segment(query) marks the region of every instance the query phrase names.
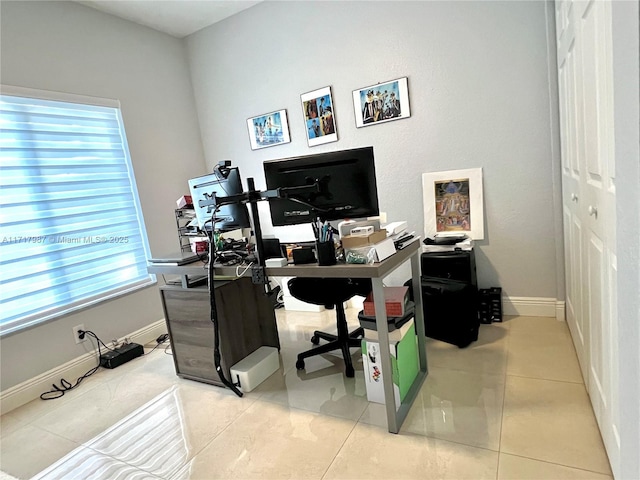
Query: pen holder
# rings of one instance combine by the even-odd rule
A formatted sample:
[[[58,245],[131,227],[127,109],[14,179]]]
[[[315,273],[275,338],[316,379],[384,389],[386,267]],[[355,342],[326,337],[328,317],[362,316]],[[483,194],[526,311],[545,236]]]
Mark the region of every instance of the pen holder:
[[[324,266],[336,264],[335,245],[333,241],[329,241],[325,242],[316,242],[316,254],[318,265]]]

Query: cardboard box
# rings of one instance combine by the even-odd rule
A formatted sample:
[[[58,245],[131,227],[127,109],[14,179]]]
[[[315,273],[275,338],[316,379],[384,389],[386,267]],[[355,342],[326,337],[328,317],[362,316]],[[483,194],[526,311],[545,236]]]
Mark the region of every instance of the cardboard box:
[[[400,408],[401,401],[405,398],[419,371],[419,364],[417,350],[417,338],[415,334],[415,325],[412,324],[402,339],[398,342],[389,343],[392,368],[392,379],[396,406],[396,410]],[[368,401],[385,404],[382,369],[380,355],[380,346],[378,342],[363,339],[361,344],[367,396]]]
[[[385,229],[381,229],[383,230],[376,231],[371,234],[367,235],[346,235],[341,238],[342,245],[345,249],[375,244],[387,238],[387,233]]]
[[[383,288],[385,300],[386,313],[388,317],[402,317],[405,313],[405,307],[409,298],[408,294],[409,290],[407,286],[391,286]],[[375,306],[373,298],[373,292],[370,292],[364,301],[363,306],[364,315],[369,316],[375,316]]]
[[[369,245],[358,247],[345,248],[345,252],[347,255],[347,263],[377,263],[382,261],[396,253],[396,248],[393,239],[388,236],[386,239],[373,245]],[[353,262],[349,261],[349,252],[351,252],[357,256],[366,258],[367,262]]]

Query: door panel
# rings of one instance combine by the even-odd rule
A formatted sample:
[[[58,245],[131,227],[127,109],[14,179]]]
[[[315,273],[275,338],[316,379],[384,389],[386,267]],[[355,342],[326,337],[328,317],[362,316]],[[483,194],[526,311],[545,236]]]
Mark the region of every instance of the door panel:
[[[597,236],[591,236],[588,243],[587,267],[588,275],[588,316],[588,322],[590,326],[590,372],[589,391],[594,409],[597,418],[602,417],[607,402],[606,385],[607,372],[604,371],[604,349],[605,335],[602,314],[603,300],[603,272],[604,250],[602,241]]]
[[[589,375],[587,367],[589,360],[589,342],[590,332],[588,319],[583,313],[583,266],[582,243],[583,238],[581,222],[577,215],[573,215],[571,221],[571,226],[569,250],[569,255],[571,263],[571,267],[572,277],[570,281],[574,295],[573,301],[575,316],[573,325],[570,325],[578,336],[574,335],[574,343],[577,343],[577,350],[579,359],[583,360],[584,366],[581,362],[581,368],[585,384],[588,385]]]
[[[612,69],[611,6],[609,1],[581,0],[556,2],[558,63],[563,195],[563,220],[565,224],[565,244],[567,320],[577,352],[585,382],[609,457],[614,460],[619,458],[619,414],[617,410],[618,386],[617,374],[618,360],[615,342],[617,335],[616,299],[615,176]],[[612,460],[612,469],[616,474],[617,466]]]

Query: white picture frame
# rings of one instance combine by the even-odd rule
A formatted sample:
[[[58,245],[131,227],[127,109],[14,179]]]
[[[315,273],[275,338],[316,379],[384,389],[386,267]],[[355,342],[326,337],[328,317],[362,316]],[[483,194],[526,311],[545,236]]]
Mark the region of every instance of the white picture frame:
[[[397,79],[357,89],[352,92],[353,98],[356,127],[359,128],[411,117],[408,88],[408,81],[407,77],[402,77]]]
[[[330,85],[301,95],[301,101],[306,134],[309,147],[337,141],[338,140],[334,106]]]
[[[253,117],[247,119],[247,125],[250,141],[251,149],[254,150],[270,147],[291,142],[286,109],[282,109]]]
[[[482,174],[482,168],[423,173],[422,178],[425,238],[433,238],[436,234],[440,236],[465,234],[473,240],[484,240],[484,220]]]

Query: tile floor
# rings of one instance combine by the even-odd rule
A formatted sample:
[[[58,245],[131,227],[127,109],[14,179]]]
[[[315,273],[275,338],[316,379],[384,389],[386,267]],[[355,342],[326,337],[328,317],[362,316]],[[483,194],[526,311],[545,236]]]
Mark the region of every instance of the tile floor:
[[[1,417],[0,478],[156,479],[271,478],[320,479],[418,478],[423,479],[606,479],[612,476],[566,325],[551,318],[507,317],[502,324],[482,325],[479,340],[465,349],[429,339],[427,343],[429,374],[398,436],[387,432],[384,406],[367,402],[361,360],[356,361],[356,378],[343,377],[341,359],[330,354],[306,360],[306,371],[297,371],[294,366],[296,353],[308,348],[313,329],[330,329],[334,322],[333,312],[311,313],[277,311],[281,345],[281,368],[257,388],[240,399],[228,390],[176,377],[171,357],[161,348],[114,370],[101,370],[63,398],[52,401],[36,400]],[[353,324],[357,309],[346,310]]]

